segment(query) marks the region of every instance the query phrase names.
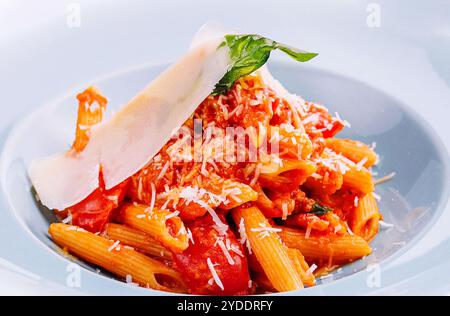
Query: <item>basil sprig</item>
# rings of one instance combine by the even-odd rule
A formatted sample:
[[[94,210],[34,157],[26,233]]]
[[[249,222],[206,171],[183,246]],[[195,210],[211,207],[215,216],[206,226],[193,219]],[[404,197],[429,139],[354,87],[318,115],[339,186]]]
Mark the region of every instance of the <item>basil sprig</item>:
[[[234,82],[240,78],[253,72],[258,69],[266,63],[272,51],[278,49],[282,51],[294,59],[300,62],[306,62],[318,55],[317,53],[306,52],[275,41],[256,34],[248,34],[244,35],[225,35],[225,40],[219,47],[228,46],[229,52],[232,63],[231,67],[216,85],[212,94],[222,94],[226,92],[233,86]]]
[[[313,214],[319,216],[320,216],[332,211],[332,209],[326,206],[320,204],[316,202],[312,207],[310,212],[309,213],[309,214]]]

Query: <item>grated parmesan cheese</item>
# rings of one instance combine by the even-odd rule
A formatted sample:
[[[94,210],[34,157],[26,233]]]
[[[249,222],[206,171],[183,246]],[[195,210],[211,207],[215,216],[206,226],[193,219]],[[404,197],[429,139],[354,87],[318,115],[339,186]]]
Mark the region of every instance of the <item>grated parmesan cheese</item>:
[[[94,113],[100,109],[100,105],[96,102],[98,101],[94,101],[90,106],[88,104],[90,112],[93,113]]]
[[[87,232],[86,230],[80,227],[74,226],[70,226],[65,229],[68,231],[74,231],[83,232]]]
[[[85,131],[90,129],[91,126],[90,125],[86,125],[78,124],[78,128],[81,130]]]
[[[138,193],[137,191],[138,199],[141,200],[142,200],[143,186],[143,182],[142,177],[139,177],[138,184]]]
[[[152,181],[151,183],[151,201],[149,210],[150,214],[153,210],[155,205],[156,199],[156,188],[154,183]]]
[[[119,200],[118,202],[118,196],[112,195],[114,196],[107,196],[107,199],[115,203],[116,204],[118,204]]]
[[[241,218],[239,225],[238,231],[241,237],[239,241],[243,246],[245,244],[249,252],[249,254],[252,254],[251,245],[250,247],[250,242],[248,239],[245,228],[244,218]]]
[[[176,210],[176,211],[173,212],[165,217],[165,220],[167,220],[174,217],[178,216],[180,213],[180,212]]]
[[[229,241],[227,238],[227,250],[228,248],[231,252],[232,251],[241,257],[244,257],[244,255],[240,249],[239,246],[235,245],[236,244],[231,245],[230,246]]]
[[[395,227],[395,225],[390,223],[385,222],[382,220],[380,220],[379,223],[379,227],[382,229],[386,229],[390,228]]]
[[[368,159],[369,158],[365,157],[363,159],[356,164],[356,169],[359,171],[363,168],[365,163],[366,163]]]
[[[191,244],[195,244],[191,230],[188,228],[187,229],[187,233],[189,240],[193,243]]]
[[[215,269],[215,266],[218,264],[213,264],[210,258],[207,258],[207,264],[211,272],[213,278],[215,282],[223,292],[224,288],[224,287],[222,282],[217,273]]]
[[[118,250],[116,251],[120,250],[120,241],[118,240],[114,242],[107,250],[110,252],[115,249],[116,250]]]
[[[72,219],[73,219],[72,215],[70,211],[68,211],[68,215],[64,220],[63,218],[62,223],[67,224],[72,224]]]
[[[220,219],[217,214],[208,204],[201,200],[197,201],[197,203],[202,207],[206,209],[211,216],[216,225],[218,231],[221,235],[225,235],[227,230],[228,230],[228,225],[224,224]]]
[[[392,179],[396,176],[396,172],[392,172],[387,175],[379,179],[374,180],[374,185],[377,185],[388,181]]]
[[[313,114],[309,116],[302,120],[303,125],[307,125],[307,124],[316,122],[320,120],[320,117],[318,113],[314,113],[316,114]]]
[[[264,222],[259,224],[260,227],[254,227],[250,229],[253,232],[259,232],[258,237],[261,239],[270,236],[271,233],[275,233],[280,232],[283,230],[279,228],[267,227]]]
[[[335,234],[341,230],[342,226],[339,224],[337,224],[334,229],[334,232]]]
[[[169,197],[161,207],[161,210],[163,210],[167,209],[167,207],[169,203],[171,200]]]
[[[310,224],[308,224],[305,234],[305,239],[308,239],[310,236],[311,230],[312,228]]]
[[[354,235],[354,234],[348,225],[347,222],[344,222],[348,232],[350,235]]]
[[[316,264],[312,264],[305,273],[308,275],[310,274],[314,274],[312,273],[316,270],[318,266]]]
[[[371,193],[374,198],[378,201],[382,200],[381,199],[381,196],[374,192]]]
[[[288,205],[285,203],[283,203],[282,206],[282,220],[286,220],[288,215]]]
[[[342,119],[337,111],[336,113],[335,111],[335,115],[338,120],[345,126],[349,128],[351,128],[351,124],[347,121]]]
[[[159,180],[163,178],[169,166],[169,161],[167,161],[161,170],[157,178],[157,180]]]
[[[223,238],[221,238],[219,237],[216,241],[215,245],[218,244],[225,256],[227,260],[230,265],[234,265],[235,263],[226,246],[224,242],[223,243]]]

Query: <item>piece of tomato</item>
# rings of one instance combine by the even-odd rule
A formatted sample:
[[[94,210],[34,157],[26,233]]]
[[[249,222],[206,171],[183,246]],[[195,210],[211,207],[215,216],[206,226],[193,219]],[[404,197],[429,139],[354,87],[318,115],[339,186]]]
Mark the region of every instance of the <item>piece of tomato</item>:
[[[312,131],[320,130],[324,138],[329,138],[334,136],[344,128],[344,122],[338,118],[331,115],[326,108],[318,104],[310,102],[305,102],[306,109],[307,115],[303,120],[308,120],[308,116],[313,116],[316,118],[305,124],[305,129],[308,134]]]
[[[329,138],[333,137],[344,128],[344,124],[339,120],[333,118],[330,123],[329,128],[322,132],[323,137],[325,138]]]
[[[103,181],[100,181],[100,187],[95,190],[86,198],[82,201],[68,208],[66,211],[70,211],[72,215],[72,224],[80,227],[94,233],[102,230],[104,226],[110,219],[112,211],[117,208],[125,196],[128,180],[125,181],[114,187],[108,190],[105,189]]]
[[[242,295],[249,294],[249,282],[250,278],[248,268],[247,259],[241,245],[229,228],[223,237],[218,233],[214,227],[214,223],[209,215],[207,215],[189,224],[189,228],[193,236],[194,244],[190,243],[189,247],[182,253],[174,253],[174,261],[177,268],[181,273],[187,286],[192,294],[213,295]],[[230,264],[218,242],[219,239],[228,247],[228,251],[234,263]],[[213,277],[211,269],[208,263],[208,258],[214,266],[214,268],[223,286],[222,290]]]

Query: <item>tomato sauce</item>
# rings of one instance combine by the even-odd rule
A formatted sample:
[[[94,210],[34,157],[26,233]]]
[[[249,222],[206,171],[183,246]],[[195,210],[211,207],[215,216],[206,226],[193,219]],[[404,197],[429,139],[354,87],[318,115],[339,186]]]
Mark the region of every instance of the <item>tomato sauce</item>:
[[[249,282],[250,278],[248,268],[247,260],[244,254],[244,250],[232,232],[228,229],[226,236],[221,236],[213,227],[214,223],[210,216],[205,216],[187,225],[193,236],[194,244],[190,243],[189,247],[184,252],[173,254],[175,264],[177,268],[181,273],[187,286],[192,294],[213,295],[242,295],[249,294]],[[232,250],[228,250],[234,262],[232,266],[225,256],[223,251],[217,243],[218,238],[223,238],[224,245],[228,245],[233,249],[237,249],[244,257]],[[212,273],[207,263],[208,257],[214,265],[214,268],[223,285],[223,291],[214,280]]]
[[[80,227],[95,233],[101,231],[106,223],[108,222],[111,217],[112,211],[118,207],[120,203],[124,198],[128,184],[128,180],[126,180],[115,187],[106,191],[103,180],[100,180],[100,187],[98,188],[82,201],[65,210],[72,215],[72,224]]]

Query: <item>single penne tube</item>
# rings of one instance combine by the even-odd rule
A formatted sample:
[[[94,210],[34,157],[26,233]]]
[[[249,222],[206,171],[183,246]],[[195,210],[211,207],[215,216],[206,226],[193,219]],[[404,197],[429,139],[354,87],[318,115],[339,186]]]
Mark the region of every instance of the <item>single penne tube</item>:
[[[72,147],[76,152],[81,152],[87,144],[89,140],[90,130],[92,126],[101,122],[106,108],[107,100],[104,96],[101,95],[99,90],[91,86],[76,96],[79,102],[76,129],[75,140]]]
[[[227,201],[221,204],[220,204],[219,208],[226,210],[232,209],[237,207],[247,202],[251,201],[255,201],[258,197],[258,193],[249,186],[243,183],[228,179],[223,182],[220,194],[226,197]]]
[[[113,241],[86,231],[78,227],[59,223],[50,224],[49,231],[50,235],[57,245],[68,250],[68,252],[80,258],[103,268],[123,278],[131,278],[132,282],[137,283],[142,286],[164,291],[181,292],[185,291],[185,288],[178,272],[170,268],[158,261],[150,258],[126,246],[121,246],[118,241]],[[159,277],[170,282],[171,285],[176,284],[173,288],[163,284],[158,281]]]
[[[315,170],[315,165],[307,160],[285,159],[279,159],[276,160],[272,159],[268,159],[267,163],[262,163],[260,170],[261,175],[273,176],[277,176],[284,172],[295,170],[303,170],[307,174],[312,174]]]
[[[374,185],[371,173],[364,167],[359,167],[353,163],[352,165],[348,164],[349,170],[346,171],[343,176],[343,182],[344,186],[354,189],[358,190],[364,194],[370,193],[374,191]]]
[[[108,238],[114,240],[118,240],[122,243],[129,246],[133,247],[149,255],[167,260],[172,260],[172,253],[169,251],[156,240],[145,233],[139,230],[120,224],[110,223],[105,226],[105,231]]]
[[[312,271],[309,270],[309,266],[304,257],[298,249],[288,248],[287,247],[287,252],[289,257],[294,265],[294,266],[299,274],[303,283],[304,284],[308,286],[313,286],[315,283],[315,277]]]
[[[250,243],[250,247],[264,271],[265,274],[277,291],[289,291],[303,288],[303,284],[300,276],[288,255],[287,250],[277,233],[278,229],[273,229],[263,214],[258,208],[253,206],[248,208],[237,208],[232,211],[232,217],[240,229],[241,237],[245,236]]]
[[[332,261],[342,263],[358,259],[371,253],[371,249],[368,243],[362,237],[355,235],[321,235],[311,234],[307,237],[304,230],[287,227],[279,227],[283,229],[278,233],[287,247],[297,249],[304,255],[306,260],[312,262],[319,260],[328,260],[332,259]]]
[[[278,210],[277,210],[275,205],[273,202],[267,195],[262,188],[257,188],[258,192],[258,198],[255,202],[255,204],[263,213],[266,217],[276,217],[271,215],[276,214],[280,211]],[[279,217],[281,216],[276,216]]]
[[[117,220],[122,223],[146,233],[151,237],[159,241],[162,245],[175,252],[181,252],[188,247],[188,236],[183,222],[175,213],[165,209],[156,208],[150,209],[147,206],[135,203],[126,203],[122,208],[118,217]]]
[[[370,147],[363,143],[359,141],[349,139],[327,138],[326,141],[326,146],[336,152],[341,154],[355,163],[360,163],[358,162],[364,161],[363,166],[367,168],[371,167],[376,163],[378,158],[376,153]]]
[[[351,222],[351,228],[353,232],[357,235],[363,237],[366,241],[370,241],[374,238],[378,231],[379,221],[381,218],[381,214],[379,213],[376,199],[374,198],[372,194],[366,194],[365,196],[359,199],[357,207],[353,211]]]
[[[342,174],[342,185],[350,189],[354,189],[365,194],[369,193],[374,191],[374,185],[371,173],[362,165],[354,162],[342,155],[335,152],[329,148],[325,148],[322,154],[321,159],[321,164],[327,168],[331,167],[336,174]],[[334,193],[332,191],[328,190],[328,194]],[[326,164],[322,163],[326,160]]]
[[[316,170],[316,165],[310,161],[286,159],[281,159],[278,166],[271,165],[269,166],[263,167],[258,181],[262,187],[284,192],[295,190],[309,178]]]
[[[341,172],[333,170],[331,170],[326,167],[321,166],[317,170],[314,176],[309,177],[305,183],[305,187],[314,192],[319,194],[330,195],[335,193],[340,190],[343,184],[343,176]]]

